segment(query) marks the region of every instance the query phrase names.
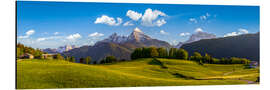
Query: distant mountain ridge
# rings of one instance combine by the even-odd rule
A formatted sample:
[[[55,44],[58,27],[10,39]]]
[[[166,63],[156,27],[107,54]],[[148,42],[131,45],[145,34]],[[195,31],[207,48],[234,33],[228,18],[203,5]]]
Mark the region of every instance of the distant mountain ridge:
[[[190,43],[187,43],[180,47],[188,51],[191,56],[193,53],[194,52],[198,52],[202,54],[203,56],[206,52],[207,53],[217,58],[228,57],[234,57],[245,58],[250,59],[254,61],[258,61],[259,62],[260,45],[259,44],[259,33],[255,33],[257,34],[246,34],[235,36],[226,37],[210,39],[206,39]]]
[[[103,40],[97,42],[92,46],[86,46],[70,50],[70,51],[62,53],[63,55],[70,56],[75,56],[76,59],[83,58],[89,56],[91,56],[93,60],[99,61],[105,57],[111,55],[115,56],[117,59],[122,60],[120,59],[130,60],[130,55],[135,48],[144,47],[151,47],[149,46],[162,47],[168,48],[172,47],[170,44],[164,41],[159,40],[151,38],[150,36],[144,34],[139,28],[135,28],[132,33],[128,36],[119,36],[115,33]]]
[[[175,47],[176,48],[181,48],[181,47],[183,44],[195,42],[203,39],[211,39],[216,38],[216,35],[209,33],[201,31],[197,32],[191,35],[187,41],[183,42],[179,42]]]
[[[73,49],[78,47],[74,46],[76,45],[64,45],[66,46],[61,46],[57,48],[50,48],[42,49],[43,52],[46,52],[52,54],[58,53],[62,53]]]

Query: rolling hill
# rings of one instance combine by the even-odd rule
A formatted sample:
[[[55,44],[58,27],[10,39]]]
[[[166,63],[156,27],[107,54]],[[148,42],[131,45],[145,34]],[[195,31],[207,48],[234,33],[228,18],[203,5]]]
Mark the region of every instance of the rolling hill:
[[[250,59],[254,61],[258,61],[259,63],[259,53],[260,48],[259,43],[259,33],[255,33],[257,34],[246,34],[237,36],[233,36],[221,38],[209,39],[205,39],[195,42],[184,44],[181,48],[185,49],[186,50],[191,54],[194,52],[198,52],[203,54],[207,53],[217,58],[228,57],[235,57],[246,58]]]
[[[141,59],[130,61],[99,65],[89,65],[69,62],[61,60],[17,60],[17,89],[56,88],[80,88],[103,87],[126,87],[149,86],[170,86],[193,85],[219,85],[242,84],[247,84],[256,80],[259,75],[259,69],[244,69],[244,66],[236,64],[234,65],[226,65],[206,64],[202,66],[192,61],[171,59],[158,59],[162,64],[168,68],[163,68],[159,65],[150,63],[154,60],[150,58],[144,58],[146,59]],[[233,72],[231,71],[236,70]]]

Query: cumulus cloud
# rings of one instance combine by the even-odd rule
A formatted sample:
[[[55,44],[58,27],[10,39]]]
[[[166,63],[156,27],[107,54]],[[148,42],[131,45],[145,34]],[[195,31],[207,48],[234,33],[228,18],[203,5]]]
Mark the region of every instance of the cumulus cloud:
[[[190,18],[189,21],[195,23],[199,22],[194,18]]]
[[[163,26],[161,25],[168,23],[163,19],[159,20],[158,21],[157,19],[156,24],[158,27]]]
[[[81,35],[78,33],[70,35],[67,37],[66,38],[66,39],[71,40],[75,40],[81,38]]]
[[[181,33],[178,35],[184,37],[185,36],[189,36],[191,34],[187,32],[183,33]]]
[[[58,32],[54,32],[54,35],[58,35],[60,33]]]
[[[37,39],[38,43],[39,41],[43,41],[47,39],[45,38],[39,38]]]
[[[201,21],[202,20],[205,20],[212,15],[208,14],[210,13],[206,13],[205,15],[200,16]]]
[[[206,20],[208,18],[204,15],[202,16],[200,16],[201,21],[202,20]]]
[[[131,10],[128,10],[126,14],[126,16],[127,16],[132,19],[132,20],[137,21],[142,17],[142,14]]]
[[[203,32],[203,29],[199,28],[197,28],[196,27],[195,32]]]
[[[98,17],[94,23],[97,24],[106,24],[112,26],[117,26],[121,24],[122,23],[122,19],[118,17],[116,19],[118,20],[115,20],[115,18],[107,16],[108,15],[103,15],[100,17]]]
[[[31,29],[32,30],[28,30],[25,34],[25,36],[19,36],[18,38],[24,39],[22,38],[28,38],[35,33],[35,30]]]
[[[48,37],[45,37],[39,38],[38,37],[36,41],[38,42],[47,40],[56,39],[62,38],[62,36],[52,36]]]
[[[160,30],[160,34],[165,35],[169,34],[170,33],[163,31],[165,30]]]
[[[240,29],[239,27],[238,32],[233,32],[225,34],[224,37],[235,36],[243,34],[248,34],[249,33],[248,30],[241,28]]]
[[[154,10],[154,12],[152,9],[148,8],[147,10],[146,8],[144,15],[142,17],[142,23],[141,24],[145,26],[154,26],[163,25],[163,23],[166,24],[163,22],[160,21],[164,21],[166,20],[162,20],[155,22],[157,23],[153,23],[154,19],[155,20],[160,16],[168,16],[166,14],[158,10]]]
[[[135,24],[131,23],[131,21],[128,21],[124,23],[123,26],[133,26]]]
[[[88,37],[99,37],[104,36],[104,34],[96,32],[89,34]]]

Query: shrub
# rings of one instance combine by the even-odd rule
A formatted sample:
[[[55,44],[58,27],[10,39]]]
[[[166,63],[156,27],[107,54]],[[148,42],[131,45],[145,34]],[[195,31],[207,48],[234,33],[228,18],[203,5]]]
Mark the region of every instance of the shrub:
[[[188,52],[185,50],[180,48],[180,49],[177,50],[176,54],[176,58],[181,59],[187,60],[188,58]]]
[[[106,59],[102,59],[100,63],[103,64],[108,63],[112,63],[117,61],[117,59],[113,56],[108,56],[106,57],[104,58]]]
[[[191,58],[189,59],[197,62],[200,62],[202,59],[202,57],[200,53],[196,52],[194,52],[193,56],[189,57]]]

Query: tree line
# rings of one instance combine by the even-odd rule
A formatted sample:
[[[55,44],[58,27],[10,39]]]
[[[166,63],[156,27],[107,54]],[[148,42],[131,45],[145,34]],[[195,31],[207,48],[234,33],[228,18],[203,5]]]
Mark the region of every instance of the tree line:
[[[46,53],[44,52],[43,52],[39,49],[35,49],[31,47],[26,46],[22,44],[18,43],[16,46],[16,52],[17,50],[16,55],[17,59],[18,58],[23,55],[27,53],[31,54],[35,57],[34,58],[40,59],[42,56],[42,54]]]
[[[140,48],[137,48],[133,51],[131,55],[131,59],[146,58],[163,58],[176,59],[189,60],[198,62],[200,64],[208,63],[209,64],[249,64],[250,62],[251,61],[245,58],[239,58],[235,57],[227,58],[220,58],[222,59],[215,58],[208,54],[207,53],[203,56],[198,52],[194,52],[192,56],[189,56],[188,52],[185,50],[181,48],[177,49],[178,48],[173,48],[167,49],[162,47],[158,48],[154,47],[144,47]]]

